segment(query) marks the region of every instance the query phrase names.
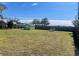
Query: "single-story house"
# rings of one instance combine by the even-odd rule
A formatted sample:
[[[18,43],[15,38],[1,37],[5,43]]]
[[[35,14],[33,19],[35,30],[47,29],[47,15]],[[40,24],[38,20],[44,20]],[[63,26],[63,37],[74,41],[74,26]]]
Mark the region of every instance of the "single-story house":
[[[7,28],[7,23],[5,21],[1,20],[0,21],[0,28],[2,29]]]
[[[17,23],[17,28],[21,28],[25,30],[35,29],[35,25],[32,24],[20,23],[18,25]]]

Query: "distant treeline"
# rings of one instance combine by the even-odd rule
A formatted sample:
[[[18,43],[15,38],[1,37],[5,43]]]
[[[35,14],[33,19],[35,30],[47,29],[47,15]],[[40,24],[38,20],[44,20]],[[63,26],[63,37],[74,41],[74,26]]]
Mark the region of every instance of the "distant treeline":
[[[75,27],[67,26],[45,26],[39,25],[35,25],[35,29],[39,29],[46,30],[50,30],[63,31],[71,31],[69,32],[75,31]]]
[[[47,30],[56,31],[71,31],[69,32],[75,31],[75,27],[65,26],[52,26],[40,24],[35,24],[34,28],[35,26],[35,29]],[[26,23],[20,23],[20,22],[16,20],[12,20],[5,22],[2,20],[0,20],[0,28],[4,29],[7,28],[20,28],[24,27],[22,28],[27,27],[28,24],[24,25]],[[34,25],[33,23],[32,25]]]

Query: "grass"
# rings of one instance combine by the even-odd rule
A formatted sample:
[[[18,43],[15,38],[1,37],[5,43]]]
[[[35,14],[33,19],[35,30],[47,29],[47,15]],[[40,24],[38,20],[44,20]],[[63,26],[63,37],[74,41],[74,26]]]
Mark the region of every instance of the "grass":
[[[0,55],[11,55],[9,56],[14,55],[14,56],[16,55],[20,55],[18,56],[22,55],[26,56],[27,55],[33,55],[31,56],[36,55],[36,56],[39,55],[44,56],[48,55],[50,56],[54,55],[52,56],[56,55],[55,56],[59,55],[59,56],[63,55],[64,56],[69,56],[67,55],[71,56],[75,54],[74,53],[73,38],[68,34],[71,32],[63,32],[59,31],[58,33],[58,31],[52,32],[44,30],[27,30],[13,29],[9,29],[7,30],[0,30]]]

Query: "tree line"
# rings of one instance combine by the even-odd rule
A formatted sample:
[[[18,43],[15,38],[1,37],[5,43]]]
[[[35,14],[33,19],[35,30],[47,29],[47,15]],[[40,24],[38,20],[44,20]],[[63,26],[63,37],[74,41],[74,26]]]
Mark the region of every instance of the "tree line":
[[[21,19],[15,18],[17,19],[13,18],[15,19],[7,18],[8,19],[6,23],[4,20],[6,18],[2,18],[0,17],[1,18],[0,23],[0,28],[4,29],[5,28],[16,28],[20,27],[20,24],[22,28],[23,24],[22,22],[18,21]],[[31,23],[31,24],[36,25],[46,26],[50,23],[49,22],[47,18],[43,18],[41,21],[38,19],[34,19]],[[26,24],[28,23],[23,23],[25,24]],[[29,22],[29,24],[30,24],[30,23]]]

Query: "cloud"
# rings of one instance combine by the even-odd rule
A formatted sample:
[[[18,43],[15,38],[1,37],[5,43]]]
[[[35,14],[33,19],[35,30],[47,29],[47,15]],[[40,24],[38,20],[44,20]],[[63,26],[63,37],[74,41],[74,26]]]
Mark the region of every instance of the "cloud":
[[[37,6],[39,4],[37,3],[33,3],[32,6]]]

